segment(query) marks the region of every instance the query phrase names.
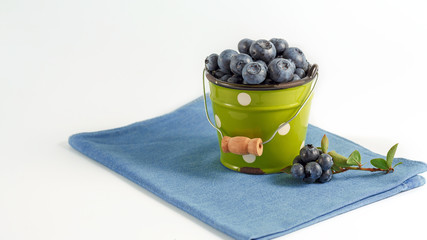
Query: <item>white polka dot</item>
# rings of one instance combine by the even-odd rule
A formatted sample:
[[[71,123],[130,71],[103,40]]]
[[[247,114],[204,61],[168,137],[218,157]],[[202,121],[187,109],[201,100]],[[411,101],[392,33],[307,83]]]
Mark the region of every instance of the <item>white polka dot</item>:
[[[221,128],[221,122],[219,117],[217,117],[219,116],[215,114],[215,122],[218,128]]]
[[[300,148],[301,150],[305,145],[305,140],[304,140],[301,145]]]
[[[278,133],[281,135],[285,135],[289,133],[290,129],[290,124],[288,123],[286,124],[279,129]]]
[[[251,154],[247,154],[249,155],[243,155],[243,160],[248,163],[252,163],[256,160],[256,156]]]
[[[238,102],[243,106],[246,106],[250,104],[251,100],[251,98],[249,94],[245,93],[239,93],[237,97]]]

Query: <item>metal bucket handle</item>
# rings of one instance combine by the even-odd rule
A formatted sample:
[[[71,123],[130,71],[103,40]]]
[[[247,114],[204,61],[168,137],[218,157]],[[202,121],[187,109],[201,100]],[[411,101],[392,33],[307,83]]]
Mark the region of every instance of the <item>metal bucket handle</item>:
[[[263,145],[271,141],[280,130],[283,127],[295,118],[300,112],[307,102],[308,100],[312,95],[317,83],[318,77],[318,68],[316,64],[315,63],[309,71],[310,75],[310,79],[315,77],[315,81],[309,93],[299,108],[293,116],[287,121],[281,124],[272,135],[268,140],[262,142],[262,146]],[[221,130],[214,125],[210,119],[208,112],[206,99],[205,78],[206,69],[204,69],[203,72],[203,94],[204,104],[206,116],[211,126],[217,130],[220,133],[221,137],[221,141],[224,137],[224,136]],[[261,155],[262,153],[262,148],[261,150]]]

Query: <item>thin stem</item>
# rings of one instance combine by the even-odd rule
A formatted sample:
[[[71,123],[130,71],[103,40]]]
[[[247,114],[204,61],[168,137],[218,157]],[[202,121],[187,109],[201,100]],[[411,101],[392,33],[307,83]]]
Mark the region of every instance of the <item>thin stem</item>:
[[[375,168],[365,168],[360,166],[358,167],[353,167],[349,166],[349,167],[340,168],[340,170],[339,171],[335,171],[334,174],[341,173],[350,170],[357,170],[366,171],[375,172],[382,171],[387,173],[392,172],[395,170],[392,168],[384,170],[385,169]]]

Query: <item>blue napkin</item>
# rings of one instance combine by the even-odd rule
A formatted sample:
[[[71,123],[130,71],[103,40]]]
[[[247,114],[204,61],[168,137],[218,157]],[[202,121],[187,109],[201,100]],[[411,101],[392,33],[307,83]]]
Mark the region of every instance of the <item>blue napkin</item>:
[[[365,205],[422,185],[426,182],[419,174],[427,170],[426,163],[399,158],[394,160],[403,162],[394,173],[388,174],[359,171],[349,171],[335,175],[331,182],[323,184],[306,184],[286,174],[252,175],[234,172],[222,166],[219,160],[220,152],[216,132],[206,120],[202,98],[198,98],[173,112],[159,117],[115,129],[97,132],[75,134],[69,138],[70,145],[82,153],[113,170],[170,203],[194,216],[204,222],[236,239],[268,239],[280,236]],[[306,142],[319,145],[323,135],[327,134],[330,144],[330,149],[347,156],[355,149],[359,150],[364,162],[377,157],[383,157],[339,136],[332,134],[309,124]]]

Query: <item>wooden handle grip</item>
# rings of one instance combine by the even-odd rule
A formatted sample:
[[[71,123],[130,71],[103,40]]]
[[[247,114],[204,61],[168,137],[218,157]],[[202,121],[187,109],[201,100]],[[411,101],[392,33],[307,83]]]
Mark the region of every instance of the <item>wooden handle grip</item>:
[[[263,151],[263,146],[261,138],[255,138],[251,139],[246,137],[241,136],[233,137],[224,136],[222,139],[221,143],[221,147],[223,152],[226,153],[230,152],[235,154],[242,155],[252,154],[256,156],[261,156]]]

